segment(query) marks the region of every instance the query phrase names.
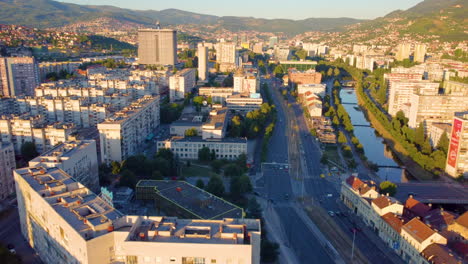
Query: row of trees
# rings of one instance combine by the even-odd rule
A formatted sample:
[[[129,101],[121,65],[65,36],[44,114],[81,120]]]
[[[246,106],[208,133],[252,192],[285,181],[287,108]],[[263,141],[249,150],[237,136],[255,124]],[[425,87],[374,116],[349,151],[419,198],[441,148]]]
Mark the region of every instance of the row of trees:
[[[418,129],[414,130],[408,127],[407,119],[402,112],[398,113],[396,117],[389,119],[386,113],[381,110],[367,94],[364,89],[363,79],[364,75],[362,71],[344,64],[339,67],[342,67],[357,82],[356,87],[357,94],[361,104],[367,109],[368,114],[374,116],[375,118],[385,130],[389,132],[393,139],[395,139],[405,150],[410,158],[412,159],[423,168],[429,171],[437,174],[444,170],[446,157],[446,150],[448,147],[448,139],[446,135],[443,136],[441,141],[434,151],[431,146],[428,139],[424,133],[424,123],[420,124]],[[376,83],[380,80],[376,79]]]
[[[245,117],[241,115],[236,115],[231,119],[231,123],[228,129],[228,136],[233,137],[246,137],[250,139],[256,138],[260,135],[266,131],[267,124],[271,123],[274,118],[275,107],[267,103],[263,103],[259,109],[252,111],[247,113]]]

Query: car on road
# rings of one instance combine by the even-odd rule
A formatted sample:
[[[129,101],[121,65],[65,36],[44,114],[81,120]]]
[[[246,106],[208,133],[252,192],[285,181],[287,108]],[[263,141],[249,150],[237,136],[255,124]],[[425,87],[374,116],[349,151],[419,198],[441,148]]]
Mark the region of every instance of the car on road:
[[[331,198],[333,197],[333,194],[329,193],[330,194],[326,194],[326,197]]]
[[[331,217],[335,216],[335,213],[332,211],[328,211],[328,213]]]
[[[285,197],[285,200],[289,200],[289,194],[286,193],[284,197]]]
[[[13,245],[12,244],[8,244],[7,247],[10,253],[12,254],[16,254],[16,251]]]

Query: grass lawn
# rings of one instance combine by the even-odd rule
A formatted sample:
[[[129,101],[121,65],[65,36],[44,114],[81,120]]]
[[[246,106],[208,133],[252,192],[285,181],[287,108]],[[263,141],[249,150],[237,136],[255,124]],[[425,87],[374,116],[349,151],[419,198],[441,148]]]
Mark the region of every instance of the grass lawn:
[[[213,175],[217,175],[216,173],[212,172],[211,168],[208,168],[202,167],[192,163],[190,167],[187,167],[185,163],[183,166],[181,172],[182,176],[187,177],[195,177],[193,176],[200,177],[198,176],[205,177],[210,177]]]
[[[341,164],[341,160],[338,153],[338,146],[329,144],[326,144],[325,146],[324,153],[327,155],[328,159],[338,164]]]

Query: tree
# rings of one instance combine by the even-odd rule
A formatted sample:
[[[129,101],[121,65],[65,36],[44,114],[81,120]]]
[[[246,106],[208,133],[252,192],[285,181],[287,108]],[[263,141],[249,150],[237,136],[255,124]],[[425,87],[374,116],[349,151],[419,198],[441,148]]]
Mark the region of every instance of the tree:
[[[262,209],[260,205],[257,201],[255,197],[253,197],[249,199],[249,200],[247,208],[247,216],[248,218],[257,219],[261,219],[262,217]]]
[[[225,190],[224,185],[222,179],[218,176],[211,176],[209,181],[207,185],[205,190],[217,196],[222,197],[224,194]]]
[[[199,189],[204,189],[205,185],[203,180],[202,179],[198,179],[196,182],[196,187],[201,188]]]
[[[159,157],[164,159],[170,162],[174,160],[174,155],[171,149],[166,148],[162,148],[160,149],[159,149],[156,155],[156,157]]]
[[[333,71],[334,73],[333,68],[330,67],[327,72],[327,76],[329,77],[333,76]]]
[[[448,149],[449,145],[450,142],[446,132],[444,132],[439,139],[439,143],[438,141],[436,149],[443,151],[446,155],[448,153]]]
[[[303,49],[296,51],[295,55],[301,60],[305,60],[307,56],[307,51]]]
[[[160,171],[156,171],[158,170],[154,171],[153,170],[151,177],[152,180],[163,180],[164,178]]]
[[[422,121],[416,129],[415,132],[415,136],[414,141],[418,146],[422,147],[424,143],[425,139],[424,125]]]
[[[231,178],[230,187],[230,193],[233,198],[237,199],[242,197],[247,193],[252,191],[252,184],[251,184],[249,176],[245,175],[241,175],[243,176],[233,177]]]
[[[222,166],[223,168],[224,162],[221,160],[213,160],[210,165],[211,165],[212,170],[216,173],[220,173],[221,171]]]
[[[235,177],[240,176],[243,172],[241,168],[235,164],[230,164],[226,166],[224,170],[224,175],[230,177]]]
[[[337,68],[335,68],[334,71],[334,76],[338,77],[341,73],[339,69]]]
[[[261,242],[261,260],[262,262],[271,263],[276,262],[279,254],[279,246],[277,243],[271,242],[266,239],[262,239]]]
[[[211,160],[211,152],[209,148],[207,147],[202,147],[198,152],[198,160],[202,162],[207,162]]]
[[[275,77],[280,78],[282,78],[284,74],[284,71],[282,66],[281,65],[277,65],[274,70],[273,72],[275,75]]]
[[[324,152],[321,158],[320,163],[324,164],[325,165],[329,164],[328,163],[328,155],[325,153]]]
[[[23,158],[26,162],[28,162],[39,155],[39,154],[36,149],[36,147],[34,143],[29,141],[27,141],[23,143],[21,147],[21,154]]]
[[[121,172],[122,166],[121,166],[122,164],[116,161],[112,161],[111,164],[111,171],[113,175],[117,175]]]
[[[128,187],[134,190],[137,183],[137,179],[136,175],[132,172],[128,170],[124,170],[121,174],[121,177],[119,181],[119,185]]]
[[[195,128],[189,128],[191,129],[187,129],[185,132],[185,136],[188,137],[194,137],[198,136],[198,130]]]
[[[389,181],[385,181],[381,183],[379,187],[380,187],[380,193],[383,194],[390,194],[388,195],[393,196],[395,195],[397,191],[397,187],[396,184]]]
[[[342,144],[343,144],[347,143],[347,139],[343,132],[341,131],[339,131],[338,138],[338,142]]]

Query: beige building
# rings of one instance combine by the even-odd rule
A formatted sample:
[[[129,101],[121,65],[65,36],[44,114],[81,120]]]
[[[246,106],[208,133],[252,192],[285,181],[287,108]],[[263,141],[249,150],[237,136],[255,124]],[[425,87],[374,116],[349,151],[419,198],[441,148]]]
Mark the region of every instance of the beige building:
[[[52,73],[54,72],[58,74],[62,71],[65,71],[71,74],[72,73],[76,71],[81,64],[80,62],[43,62],[38,64],[40,76],[41,81],[45,81],[46,79],[47,74]]]
[[[6,198],[15,191],[14,181],[13,176],[13,170],[16,169],[15,155],[13,145],[10,143],[1,143],[0,148],[0,201]]]
[[[352,210],[352,212],[361,217],[366,224],[373,227],[373,209],[371,205],[371,201],[379,196],[378,190],[375,185],[371,182],[365,182],[361,180],[355,176],[350,176],[349,178],[342,182],[341,187],[340,197],[344,204]]]
[[[178,100],[184,99],[186,94],[191,92],[191,89],[196,86],[196,69],[187,68],[177,73],[169,78],[169,87],[170,101],[172,102]]]
[[[248,112],[253,111],[259,109],[263,103],[263,100],[259,95],[253,94],[249,96],[245,96],[241,94],[235,94],[226,98],[226,105],[228,108],[230,110],[242,112]]]
[[[238,158],[242,154],[248,155],[249,148],[247,139],[243,138],[206,139],[205,140],[200,137],[173,137],[170,139],[156,142],[158,150],[162,148],[171,149],[173,153],[177,155],[182,159],[198,159],[198,151],[205,146],[214,151],[217,159],[224,159],[233,160]]]
[[[213,102],[216,103],[224,104],[226,100],[226,98],[232,95],[234,91],[234,89],[233,88],[223,87],[200,87],[199,90],[199,95],[202,96],[211,97]]]
[[[138,153],[139,149],[148,137],[160,125],[160,100],[159,96],[152,97],[147,96],[134,102],[130,106],[115,114],[98,125],[99,135],[100,133],[101,161],[104,163],[109,163],[112,161],[116,161],[120,162],[130,156]]]
[[[45,263],[97,263],[125,263],[129,264],[142,263],[156,264],[171,263],[189,264],[200,263],[231,263],[260,264],[260,221],[251,219],[195,220],[187,220],[171,217],[125,216],[61,170],[56,168],[39,168],[21,168],[14,172],[17,190],[21,232],[31,246]]]
[[[26,95],[30,96],[34,95],[34,88],[40,84],[38,67],[34,57],[0,57],[0,92],[2,96],[15,96]]]
[[[425,59],[426,52],[427,48],[426,45],[422,44],[416,44],[414,48],[414,52],[413,61],[415,62],[424,63]]]
[[[447,156],[446,171],[450,176],[454,177],[458,177],[461,175],[466,178],[468,178],[468,111],[463,112],[458,112],[454,114],[452,125],[452,130],[449,135],[450,143],[449,148],[449,152]]]
[[[459,93],[466,94],[468,93],[468,84],[463,83],[459,82],[451,81],[444,81],[443,83],[443,87],[445,91],[445,94],[450,94],[454,93],[459,94]]]
[[[29,162],[29,167],[60,168],[73,177],[77,181],[81,183],[94,192],[98,193],[100,189],[99,180],[99,173],[96,143],[94,140],[84,140],[82,141],[68,141],[59,145],[35,158]]]
[[[202,44],[198,44],[198,76],[200,80],[207,80],[208,76],[208,47],[203,44],[205,43],[200,43]]]
[[[410,59],[411,45],[407,43],[401,43],[403,44],[399,44],[397,48],[396,59],[396,60],[401,61],[405,59]]]
[[[13,115],[3,116],[0,119],[0,133],[2,142],[9,142],[13,144],[16,153],[20,153],[21,147],[25,142],[31,142],[35,143],[37,151],[40,153],[48,150],[58,143],[67,141],[71,134],[76,131],[75,125],[71,123],[63,123],[59,122],[51,124],[47,124],[42,116],[33,116],[27,114],[18,116]]]
[[[228,108],[220,108],[211,110],[206,122],[202,126],[202,139],[206,140],[209,139],[223,139],[226,133],[228,117]]]
[[[450,231],[455,232],[458,236],[459,240],[464,241],[468,241],[468,212],[465,212],[465,213],[461,215],[452,223],[447,227],[448,231]]]
[[[224,42],[220,42],[220,43],[215,44],[216,54],[216,61],[220,66],[220,71],[223,72],[231,71],[236,69],[239,65],[239,54],[235,43]]]
[[[175,65],[177,62],[177,34],[176,30],[168,29],[140,29],[138,32],[138,55],[140,64],[155,65]]]
[[[424,121],[426,127],[434,123],[451,123],[455,112],[468,109],[468,93],[465,95],[458,94],[444,95],[438,94],[437,91],[430,92],[422,91],[413,93],[410,97],[410,105],[408,113],[406,116],[409,118],[409,126],[414,128]]]
[[[300,96],[308,92],[310,92],[316,95],[318,95],[322,97],[322,99],[325,95],[326,91],[326,84],[299,84],[297,87],[297,91],[299,96]]]
[[[422,92],[422,93],[427,91],[433,93],[437,93],[439,88],[439,84],[426,81],[417,81],[401,80],[399,81],[391,81],[389,85],[389,104],[388,111],[390,115],[395,116],[398,111],[402,110],[405,114],[405,116],[409,117],[409,108],[412,103],[411,96],[416,92]]]
[[[233,89],[234,93],[251,94],[260,92],[260,81],[256,75],[249,73],[245,73],[243,69],[241,67],[236,73],[233,78],[233,83],[234,85]]]
[[[432,229],[417,218],[414,218],[402,226],[401,233],[402,240],[402,245],[401,249],[402,253],[402,257],[405,262],[411,264],[415,264],[424,263],[425,258],[419,254],[426,249],[430,245],[434,243],[446,245],[447,243],[447,239]]]
[[[427,127],[428,129],[427,134],[430,140],[431,145],[435,147],[437,146],[441,137],[445,132],[447,136],[448,137],[452,129],[452,127],[450,123],[432,123],[431,125]]]

